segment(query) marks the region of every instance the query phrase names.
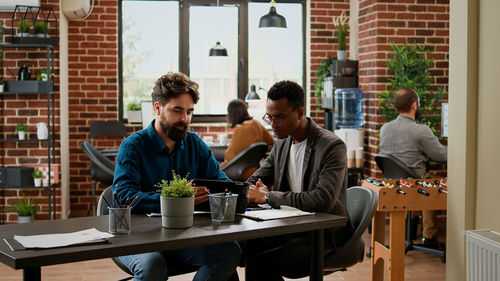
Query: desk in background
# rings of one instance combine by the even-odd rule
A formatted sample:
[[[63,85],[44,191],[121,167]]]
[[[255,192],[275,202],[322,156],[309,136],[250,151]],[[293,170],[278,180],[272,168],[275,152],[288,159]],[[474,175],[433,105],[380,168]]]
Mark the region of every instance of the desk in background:
[[[132,215],[132,232],[128,235],[118,235],[110,239],[110,243],[105,243],[49,249],[12,251],[2,239],[11,238],[15,235],[28,235],[72,232],[94,227],[101,231],[108,231],[108,216],[87,217],[53,221],[39,221],[27,224],[0,225],[0,261],[14,269],[23,269],[24,280],[36,281],[41,279],[41,267],[51,265],[106,258],[117,256],[176,249],[237,241],[280,235],[310,231],[312,233],[311,272],[310,280],[323,280],[323,232],[324,228],[340,227],[344,226],[348,220],[344,217],[322,213],[318,213],[314,215],[260,222],[238,216],[233,223],[213,223],[209,214],[195,214],[193,227],[185,229],[167,229],[161,227],[161,218],[150,218],[144,215]]]

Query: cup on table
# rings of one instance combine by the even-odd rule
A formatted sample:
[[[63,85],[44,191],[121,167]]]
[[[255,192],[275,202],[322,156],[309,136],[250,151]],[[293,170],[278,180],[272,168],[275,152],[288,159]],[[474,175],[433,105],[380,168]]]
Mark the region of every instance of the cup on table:
[[[126,234],[130,233],[131,229],[131,208],[127,207],[123,208],[108,207],[109,213],[109,227],[108,232],[114,234]]]
[[[218,193],[214,194],[209,194],[209,202],[211,214],[212,221],[219,222],[229,222],[234,221],[235,212],[238,194],[222,193]]]

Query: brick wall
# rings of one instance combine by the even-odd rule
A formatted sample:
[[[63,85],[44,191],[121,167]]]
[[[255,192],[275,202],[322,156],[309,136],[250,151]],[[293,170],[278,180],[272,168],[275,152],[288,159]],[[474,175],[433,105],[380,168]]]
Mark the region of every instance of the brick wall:
[[[28,127],[26,139],[37,140],[37,123],[42,122],[47,123],[47,94],[28,94],[0,95],[0,139],[19,139],[15,130],[16,123],[25,123]],[[36,75],[40,73],[42,68],[46,68],[46,48],[3,48],[4,55],[1,70],[2,80],[16,80],[19,68],[25,65],[29,65],[32,79],[36,79]],[[29,164],[47,164],[47,142],[39,141],[15,142],[0,142],[0,166],[17,166]],[[10,210],[11,206],[24,195],[38,203],[37,213],[34,219],[48,219],[48,194],[43,188],[0,188],[0,223],[12,223],[17,222],[17,214]],[[55,115],[56,163],[59,163],[60,146],[59,141],[59,92],[58,88],[59,80],[59,46],[54,47],[54,68],[55,76],[54,81]],[[4,27],[4,34],[3,43],[10,44],[12,37],[12,12],[1,12],[0,17],[0,22]],[[57,13],[58,9],[58,1],[42,0],[41,5],[48,7],[52,7]],[[54,25],[49,24],[49,36],[57,36]],[[60,197],[60,185],[56,184],[56,196]],[[56,201],[56,210],[60,211],[60,200]],[[14,22],[14,34],[17,35],[17,22]]]
[[[378,152],[378,134],[380,125],[386,122],[378,115],[377,98],[376,93],[386,90],[387,78],[391,76],[386,66],[386,61],[390,56],[389,51],[391,50],[390,43],[402,44],[415,42],[424,45],[434,53],[429,57],[436,59],[431,68],[432,83],[430,87],[434,90],[439,86],[444,86],[447,93],[448,76],[449,30],[449,5],[448,0],[409,0],[379,1],[365,0],[359,2],[359,84],[364,93],[365,133],[365,168],[370,176],[382,176],[381,172],[377,168],[374,157]],[[442,175],[446,174],[439,165],[434,167]]]

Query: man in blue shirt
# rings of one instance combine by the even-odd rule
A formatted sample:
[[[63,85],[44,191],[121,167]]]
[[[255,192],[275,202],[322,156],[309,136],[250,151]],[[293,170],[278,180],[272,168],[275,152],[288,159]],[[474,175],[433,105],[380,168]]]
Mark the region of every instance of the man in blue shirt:
[[[174,170],[177,175],[191,179],[197,178],[229,180],[221,170],[209,147],[195,134],[187,131],[195,104],[199,100],[198,85],[182,73],[169,73],[157,80],[152,94],[153,108],[155,118],[147,128],[131,135],[121,144],[117,157],[112,191],[117,193],[121,204],[126,204],[127,198],[131,200],[137,196],[138,198],[132,209],[132,213],[141,213],[160,212],[160,195],[155,186],[161,179],[172,180]],[[168,261],[200,267],[193,280],[227,280],[233,273],[239,261],[241,252],[239,246],[235,243],[230,243],[183,249],[171,251],[156,252],[118,257],[129,269],[134,275],[135,280],[166,280],[168,276]]]

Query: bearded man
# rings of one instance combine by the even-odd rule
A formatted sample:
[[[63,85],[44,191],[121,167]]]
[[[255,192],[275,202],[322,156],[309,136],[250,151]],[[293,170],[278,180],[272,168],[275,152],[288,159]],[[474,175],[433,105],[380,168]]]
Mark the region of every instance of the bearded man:
[[[160,180],[173,180],[173,173],[189,179],[201,178],[206,179],[229,180],[219,167],[218,163],[210,149],[201,138],[194,133],[187,131],[194,108],[199,99],[198,85],[184,74],[170,72],[157,80],[152,93],[153,109],[155,118],[148,127],[129,136],[120,146],[116,161],[114,180],[112,189],[118,196],[120,203],[125,205],[128,200],[138,197],[132,208],[132,212],[142,214],[154,212],[160,213],[160,194],[155,186]],[[227,280],[234,272],[240,258],[241,252],[239,245],[235,242],[169,251],[155,252],[118,257],[129,269],[134,275],[134,280],[168,280],[168,265],[172,260],[176,264],[180,263],[200,267],[193,280]]]

